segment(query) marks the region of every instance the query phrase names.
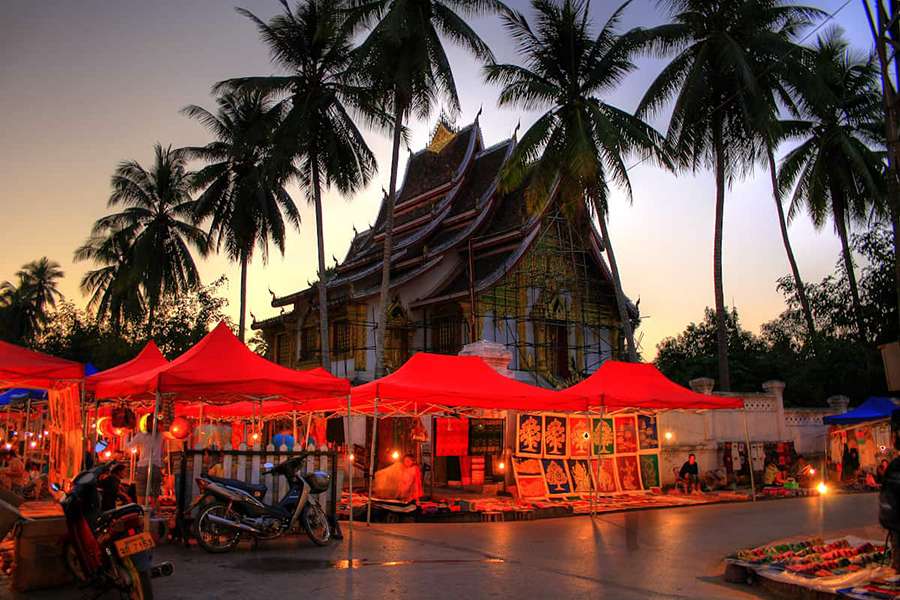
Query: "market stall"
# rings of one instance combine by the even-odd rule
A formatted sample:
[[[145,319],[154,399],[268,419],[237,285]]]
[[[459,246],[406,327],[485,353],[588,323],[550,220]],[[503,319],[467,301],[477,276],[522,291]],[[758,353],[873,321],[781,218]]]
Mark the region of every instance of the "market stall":
[[[870,487],[881,461],[891,461],[896,454],[891,440],[890,419],[892,413],[900,408],[900,404],[894,398],[880,397],[871,397],[857,407],[845,413],[823,417],[823,422],[830,426],[826,453],[830,466],[830,475],[850,487]]]

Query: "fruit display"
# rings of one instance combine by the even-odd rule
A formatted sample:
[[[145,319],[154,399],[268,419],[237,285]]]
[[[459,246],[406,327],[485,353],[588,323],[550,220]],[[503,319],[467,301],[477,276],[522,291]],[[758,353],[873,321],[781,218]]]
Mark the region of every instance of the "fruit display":
[[[871,564],[884,562],[886,558],[885,547],[866,542],[854,547],[847,539],[839,539],[826,544],[820,537],[789,544],[774,544],[738,551],[735,556],[738,560],[754,565],[763,566],[808,578],[830,577],[859,571]]]

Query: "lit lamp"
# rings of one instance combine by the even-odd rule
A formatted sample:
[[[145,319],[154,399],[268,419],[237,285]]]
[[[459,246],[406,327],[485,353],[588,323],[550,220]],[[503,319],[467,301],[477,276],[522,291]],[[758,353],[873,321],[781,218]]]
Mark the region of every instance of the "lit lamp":
[[[820,495],[825,495],[828,491],[828,487],[824,482],[820,482],[817,486],[817,488],[816,488]]]
[[[671,441],[673,437],[673,433],[671,431],[667,431],[664,433],[664,437],[666,441]]]
[[[37,447],[37,442],[33,440],[32,440],[29,445],[31,449],[32,448],[33,449]]]
[[[400,454],[398,450],[394,450],[393,452],[392,450],[391,456],[392,460],[396,461],[400,458]]]

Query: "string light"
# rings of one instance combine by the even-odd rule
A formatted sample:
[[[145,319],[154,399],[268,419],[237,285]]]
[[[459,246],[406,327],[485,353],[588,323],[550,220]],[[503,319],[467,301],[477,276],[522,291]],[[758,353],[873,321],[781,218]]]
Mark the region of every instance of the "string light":
[[[499,462],[498,467],[500,471],[504,471],[506,467],[505,462],[501,462],[503,461]]]
[[[37,446],[37,442],[33,440],[29,444],[31,448],[36,448]]]

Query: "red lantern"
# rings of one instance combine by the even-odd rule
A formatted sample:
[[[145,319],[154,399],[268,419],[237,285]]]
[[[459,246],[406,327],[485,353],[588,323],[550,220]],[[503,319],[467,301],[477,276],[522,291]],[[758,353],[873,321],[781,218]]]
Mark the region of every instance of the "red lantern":
[[[115,436],[115,432],[109,417],[100,417],[97,421],[96,428],[98,433],[102,436],[108,438]]]
[[[169,433],[176,439],[182,440],[188,437],[191,432],[190,422],[185,417],[177,417],[173,419],[169,428]]]

